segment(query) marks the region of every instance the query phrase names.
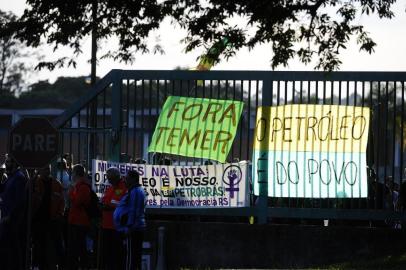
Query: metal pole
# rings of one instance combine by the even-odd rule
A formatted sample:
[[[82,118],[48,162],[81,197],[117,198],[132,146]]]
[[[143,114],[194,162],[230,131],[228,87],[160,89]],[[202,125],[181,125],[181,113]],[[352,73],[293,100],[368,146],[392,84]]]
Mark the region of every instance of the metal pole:
[[[168,269],[166,267],[165,248],[165,227],[162,227],[162,226],[158,228],[158,256],[157,261],[156,270],[164,270]]]
[[[92,32],[91,37],[92,35],[91,46],[91,84],[92,90],[96,83],[96,78],[97,56],[97,29],[98,25],[97,20],[97,12],[98,6],[96,0],[92,1]],[[91,133],[89,137],[89,145],[88,162],[88,166],[91,166],[91,159],[95,157],[96,151],[96,138],[94,133]],[[97,98],[91,102],[90,107],[90,125],[92,128],[96,128],[97,122]]]
[[[97,56],[97,29],[98,25],[97,20],[97,12],[98,6],[96,0],[93,0],[92,5],[92,23],[91,46],[91,82],[92,90],[96,83],[96,78]],[[92,159],[96,157],[96,147],[97,149],[96,141],[96,137],[95,133],[91,133],[89,140],[88,167],[90,167],[92,163]],[[97,125],[97,97],[90,105],[90,126],[95,129]],[[97,254],[96,261],[96,265],[97,269],[100,269],[101,257],[101,226],[98,226],[98,232],[96,242],[97,240],[97,248],[96,250]]]
[[[97,1],[94,0],[92,3],[92,33],[91,54],[91,87],[92,85],[93,87],[96,82],[96,76],[97,56]]]
[[[27,193],[28,191],[27,198],[27,214],[26,241],[26,252],[25,257],[26,255],[25,262],[25,269],[29,270],[30,268],[31,270],[31,228],[32,208],[32,194],[33,186],[32,188],[34,178],[35,176],[34,170],[27,174],[27,182],[28,188]]]
[[[267,145],[269,143],[264,141],[260,143],[264,145],[259,152],[259,155],[257,159],[252,162],[256,162],[257,170],[258,177],[259,193],[258,201],[256,207],[257,207],[258,223],[263,224],[267,223],[268,211],[268,184],[269,180],[268,167],[268,159],[269,151]],[[262,106],[272,106],[272,82],[269,78],[263,81],[262,100]]]

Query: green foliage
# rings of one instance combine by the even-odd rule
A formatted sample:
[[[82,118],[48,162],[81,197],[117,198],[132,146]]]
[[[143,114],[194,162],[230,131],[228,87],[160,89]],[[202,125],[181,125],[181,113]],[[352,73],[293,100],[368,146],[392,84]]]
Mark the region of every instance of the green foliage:
[[[118,0],[114,1],[104,0],[97,1],[93,0],[73,0],[65,1],[43,0],[28,0],[26,4],[31,7],[25,10],[18,22],[9,28],[17,32],[20,39],[26,41],[28,45],[35,47],[40,44],[41,39],[45,38],[48,44],[52,44],[55,51],[60,46],[68,46],[74,50],[74,57],[64,57],[54,60],[40,62],[38,68],[47,68],[51,70],[57,67],[76,66],[76,57],[82,53],[81,47],[83,40],[91,34],[93,30],[98,40],[107,39],[114,35],[119,38],[119,50],[109,50],[102,58],[108,57],[125,62],[134,62],[134,51],[140,51],[146,54],[150,49],[146,41],[146,39],[151,31],[158,28],[160,23],[168,12],[164,10],[164,6],[154,1],[148,0],[144,1],[134,0]],[[159,47],[152,49],[159,52]]]
[[[108,57],[125,62],[134,62],[134,53],[138,51],[143,53],[163,51],[159,44],[153,48],[146,42],[149,34],[159,27],[165,17],[170,17],[172,21],[187,30],[187,36],[183,39],[187,52],[202,46],[208,49],[225,38],[229,41],[230,45],[221,53],[221,57],[226,59],[235,55],[236,51],[244,47],[252,49],[258,44],[269,43],[274,53],[271,62],[272,69],[280,65],[287,66],[290,59],[297,57],[304,63],[308,64],[312,59],[316,60],[316,69],[331,70],[338,69],[341,63],[339,57],[342,49],[346,48],[351,36],[355,38],[361,50],[372,53],[376,45],[357,18],[362,14],[371,15],[376,14],[381,18],[392,18],[394,14],[391,9],[395,0],[355,0],[351,1],[329,0],[277,0],[273,1],[263,0],[238,0],[234,1],[212,0],[169,0],[165,1],[151,0],[119,0],[115,1],[103,0],[74,0],[64,1],[42,0],[26,0],[29,6],[17,23],[10,27],[11,31],[17,31],[20,39],[35,47],[39,45],[43,38],[56,49],[62,45],[69,46],[74,49],[74,56],[39,63],[39,67],[53,68],[76,64],[75,58],[82,53],[81,46],[85,38],[95,31],[98,40],[107,39],[115,35],[119,42],[119,49],[108,51],[102,58]],[[236,20],[243,23],[236,24]]]
[[[11,23],[16,22],[17,18],[14,14],[4,12],[0,10],[0,93],[1,93],[7,96],[18,94],[22,89],[24,82],[23,77],[28,70],[28,66],[26,60],[25,45],[17,39],[15,37],[15,33],[11,32],[5,32]]]
[[[232,43],[234,47],[226,52],[230,54],[245,46],[252,50],[257,44],[270,43],[274,54],[271,60],[272,69],[281,65],[286,66],[291,58],[298,57],[303,63],[308,64],[313,59],[317,59],[315,68],[329,71],[338,69],[341,63],[339,58],[341,50],[345,48],[351,37],[355,37],[360,49],[367,52],[372,53],[376,44],[370,37],[362,25],[357,24],[361,13],[369,14],[377,14],[381,18],[390,18],[394,16],[391,7],[395,0],[384,1],[376,0],[361,1],[317,0],[306,1],[302,0],[287,1],[283,0],[270,1],[262,0],[246,0],[228,1],[212,0],[208,1],[188,0],[176,1],[176,12],[174,16],[184,28],[188,30],[188,34],[185,40],[189,51],[201,46],[214,43],[226,36]],[[246,23],[246,25],[235,25],[230,18],[238,18]]]

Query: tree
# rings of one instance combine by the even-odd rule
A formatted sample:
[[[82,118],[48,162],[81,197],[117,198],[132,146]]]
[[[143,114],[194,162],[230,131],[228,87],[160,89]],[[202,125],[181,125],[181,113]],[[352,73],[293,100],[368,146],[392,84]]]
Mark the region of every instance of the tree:
[[[245,47],[252,49],[258,44],[265,43],[270,43],[274,54],[271,60],[272,68],[282,65],[286,66],[289,60],[297,56],[303,63],[308,64],[312,59],[317,58],[316,69],[331,70],[338,69],[341,62],[339,58],[341,50],[346,48],[346,44],[350,41],[351,37],[355,37],[360,49],[372,53],[376,44],[369,36],[363,26],[356,23],[358,15],[365,13],[369,15],[376,13],[381,18],[392,18],[395,14],[390,10],[395,0],[382,1],[378,0],[351,0],[347,1],[337,0],[294,0],[290,1],[282,0],[269,1],[265,0],[242,0],[230,1],[212,0],[203,2],[198,0],[177,1],[178,11],[175,16],[180,23],[188,32],[185,42],[187,43],[186,51],[215,42],[227,37],[232,46],[228,46],[222,55],[227,58],[233,56],[238,49]],[[244,23],[238,25],[229,18],[236,18]]]
[[[26,54],[24,44],[15,37],[14,33],[10,32],[4,35],[5,31],[9,24],[15,22],[18,18],[13,14],[4,12],[0,10],[0,95],[13,95],[17,94],[21,91],[24,82],[23,77],[27,71],[28,67],[25,61]]]
[[[152,49],[147,43],[146,39],[151,31],[158,28],[161,22],[169,11],[155,1],[123,0],[112,1],[106,0],[74,0],[64,1],[42,0],[26,0],[29,6],[16,24],[9,28],[18,32],[18,37],[29,45],[34,47],[38,46],[43,37],[48,44],[52,44],[55,51],[60,46],[68,46],[73,49],[73,56],[40,62],[38,67],[52,69],[65,66],[76,66],[75,58],[81,54],[83,39],[89,36],[93,29],[98,40],[107,39],[113,36],[118,37],[118,50],[111,49],[100,58],[110,58],[128,63],[134,61],[134,54],[137,50],[145,54],[151,50],[159,51],[160,47],[155,45]],[[95,7],[96,15],[91,11]]]
[[[39,81],[30,85],[29,89],[21,94],[15,107],[38,108],[67,108],[73,104],[78,98],[90,90],[91,86],[86,81],[86,77],[82,76],[80,77],[58,77],[56,81],[52,84],[47,81]]]
[[[253,49],[257,44],[270,43],[274,54],[271,60],[271,66],[287,65],[289,60],[296,56],[307,65],[313,59],[317,59],[316,69],[332,70],[338,69],[341,63],[339,57],[341,50],[345,48],[351,38],[355,37],[360,49],[372,53],[376,44],[369,36],[363,26],[357,23],[357,17],[361,14],[376,14],[381,18],[392,18],[394,14],[391,9],[395,0],[350,0],[346,1],[338,0],[277,0],[273,1],[263,0],[239,0],[231,1],[209,0],[169,0],[165,1],[151,0],[121,0],[113,1],[103,0],[97,1],[97,16],[92,16],[92,3],[97,0],[71,0],[67,1],[37,0],[27,0],[29,7],[14,27],[18,32],[18,37],[32,46],[37,46],[43,37],[56,48],[61,45],[67,45],[73,48],[76,56],[81,54],[81,41],[92,32],[92,28],[96,26],[98,39],[107,39],[114,35],[119,39],[119,48],[108,52],[105,56],[129,63],[134,60],[134,52],[139,51],[145,53],[151,50],[146,41],[148,36],[152,30],[158,29],[164,17],[171,17],[174,24],[179,24],[189,32],[184,40],[187,52],[202,46],[209,48],[225,39],[229,42],[220,54],[215,54],[213,61],[217,62],[224,58],[232,57],[239,49],[246,47]],[[50,69],[68,64],[75,65],[75,60],[64,57],[56,60],[39,64]],[[237,19],[240,23],[236,24],[233,19]],[[208,57],[209,53],[202,57]]]

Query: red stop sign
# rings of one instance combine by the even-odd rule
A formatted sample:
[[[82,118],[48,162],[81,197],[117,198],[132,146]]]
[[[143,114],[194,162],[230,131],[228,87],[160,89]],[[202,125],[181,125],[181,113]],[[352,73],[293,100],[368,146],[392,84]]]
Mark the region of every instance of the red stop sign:
[[[58,153],[59,139],[58,132],[46,118],[26,117],[17,122],[11,130],[9,136],[9,153],[19,164],[25,168],[41,168],[49,164]]]

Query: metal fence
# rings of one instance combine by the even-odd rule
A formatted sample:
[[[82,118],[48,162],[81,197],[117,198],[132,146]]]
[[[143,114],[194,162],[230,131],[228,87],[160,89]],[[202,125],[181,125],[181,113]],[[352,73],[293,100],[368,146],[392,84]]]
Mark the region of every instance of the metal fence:
[[[268,198],[260,195],[250,207],[227,209],[147,209],[149,215],[243,216],[257,216],[260,223],[266,222],[268,217],[292,218],[343,219],[366,220],[404,220],[403,208],[406,203],[406,188],[403,182],[405,165],[404,152],[405,90],[406,72],[279,72],[257,71],[213,71],[207,72],[175,71],[113,70],[96,84],[94,88],[53,122],[60,130],[60,154],[71,153],[74,163],[81,162],[91,169],[91,159],[96,158],[130,162],[140,158],[150,163],[158,162],[157,155],[148,154],[147,150],[161,109],[167,96],[203,97],[208,98],[238,100],[244,102],[244,107],[233,144],[227,159],[228,161],[243,160],[251,160],[254,131],[256,123],[256,109],[260,106],[273,106],[289,104],[325,104],[369,107],[372,111],[367,152],[367,163],[370,168],[369,191],[369,198],[337,199]],[[390,175],[395,180],[391,192],[400,197],[398,207],[385,208],[387,179]],[[206,160],[166,155],[174,165],[190,164],[201,165]]]

